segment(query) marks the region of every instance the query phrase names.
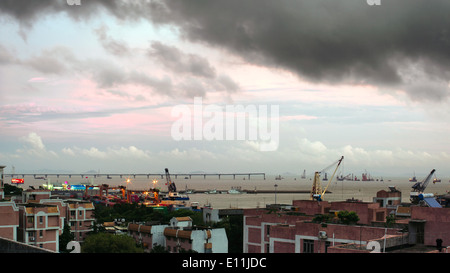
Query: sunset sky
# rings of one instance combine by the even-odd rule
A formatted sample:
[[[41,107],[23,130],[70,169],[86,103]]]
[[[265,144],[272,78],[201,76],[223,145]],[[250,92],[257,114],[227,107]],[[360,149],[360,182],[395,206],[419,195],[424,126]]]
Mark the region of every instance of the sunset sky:
[[[322,169],[343,156],[345,172],[359,174],[366,170],[374,176],[398,176],[427,175],[434,167],[439,176],[450,176],[450,103],[449,99],[450,53],[450,2],[446,0],[422,1],[382,0],[380,6],[369,6],[365,0],[195,0],[140,1],[128,0],[82,0],[79,6],[68,5],[66,0],[0,1],[0,165],[8,165],[7,171],[25,172],[44,169],[53,170],[116,172],[163,172],[166,167],[173,172],[205,171],[210,172],[265,172],[269,174],[313,172]],[[179,105],[193,106],[194,98],[201,98],[204,105],[279,106],[279,145],[275,151],[261,151],[253,140],[174,140],[170,130],[177,118],[171,111]]]

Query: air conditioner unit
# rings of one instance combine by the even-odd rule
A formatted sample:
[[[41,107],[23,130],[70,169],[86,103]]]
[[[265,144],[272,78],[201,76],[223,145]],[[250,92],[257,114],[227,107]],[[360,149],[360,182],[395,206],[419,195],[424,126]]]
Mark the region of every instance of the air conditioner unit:
[[[324,231],[319,231],[318,236],[319,239],[327,239],[327,233]]]

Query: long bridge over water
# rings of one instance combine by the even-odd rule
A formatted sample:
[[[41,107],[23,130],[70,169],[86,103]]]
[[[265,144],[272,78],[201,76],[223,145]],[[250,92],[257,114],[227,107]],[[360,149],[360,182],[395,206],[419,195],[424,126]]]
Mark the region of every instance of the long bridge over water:
[[[116,177],[125,178],[123,177],[131,178],[135,178],[141,176],[145,176],[149,179],[152,177],[159,177],[164,178],[165,174],[160,173],[134,174],[124,174],[126,173],[118,174],[113,174],[107,173],[103,174],[91,173],[82,173],[78,174],[4,174],[4,177],[17,178],[24,178],[27,176],[33,176],[34,179],[46,179],[49,177],[74,177],[80,176],[81,178],[92,177],[96,178],[105,177],[108,179],[113,179],[111,178]],[[220,179],[225,176],[232,177],[236,180],[236,177],[246,177],[250,180],[252,176],[262,176],[265,181],[267,175],[264,173],[175,173],[170,175],[176,179],[180,176],[182,177],[191,179],[194,176],[201,177],[202,175],[205,180],[207,176],[215,176]]]

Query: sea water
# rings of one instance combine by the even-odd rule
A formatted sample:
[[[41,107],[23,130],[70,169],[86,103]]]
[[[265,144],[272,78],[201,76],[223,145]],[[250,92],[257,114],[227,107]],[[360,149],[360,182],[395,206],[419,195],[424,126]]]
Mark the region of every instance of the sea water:
[[[210,205],[214,208],[262,208],[269,204],[292,204],[292,200],[306,200],[310,198],[309,192],[312,188],[313,178],[309,177],[302,179],[298,176],[288,176],[278,180],[275,175],[266,175],[265,179],[261,176],[251,176],[249,180],[247,176],[238,176],[234,179],[230,176],[221,176],[220,180],[217,176],[197,176],[187,177],[178,175],[176,179],[171,175],[172,181],[176,184],[178,192],[186,189],[203,190],[217,190],[218,194],[197,193],[189,194],[191,202],[197,202],[201,205]],[[409,202],[409,196],[413,183],[406,178],[385,178],[381,181],[330,181],[322,181],[322,187],[330,191],[324,195],[323,200],[330,201],[340,201],[354,198],[367,202],[372,202],[378,191],[383,190],[389,191],[389,187],[393,186],[402,192],[402,202]],[[96,185],[107,184],[111,187],[118,186],[125,186],[132,190],[145,190],[155,187],[167,192],[166,178],[159,176],[129,176],[123,175],[121,179],[117,174],[109,179],[104,175],[96,178],[92,175],[86,175],[58,176],[48,175],[47,179],[36,179],[32,176],[24,176],[24,184],[20,186],[25,189],[31,186],[36,188],[45,183],[56,184],[65,184],[73,185],[83,183],[90,183]],[[444,194],[450,190],[450,184],[448,180],[436,183],[430,182],[426,190],[427,193]],[[252,194],[248,193],[236,194],[220,193],[221,191],[226,192],[232,188],[240,188],[244,190],[271,190],[273,193],[264,193]],[[282,191],[305,191],[309,193],[279,193]],[[4,183],[8,183],[7,178]]]

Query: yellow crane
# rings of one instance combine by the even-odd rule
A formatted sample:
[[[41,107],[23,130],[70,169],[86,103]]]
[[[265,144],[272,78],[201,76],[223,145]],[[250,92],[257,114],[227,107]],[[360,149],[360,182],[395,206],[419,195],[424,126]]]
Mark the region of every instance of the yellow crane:
[[[314,177],[313,183],[311,191],[310,200],[313,200],[322,201],[327,189],[334,177],[336,173],[336,172],[344,158],[344,156],[341,157],[341,158],[323,170],[319,172],[316,171]],[[336,163],[337,165],[332,176],[325,188],[323,190],[320,176],[321,172],[323,172],[328,169],[335,165]]]

